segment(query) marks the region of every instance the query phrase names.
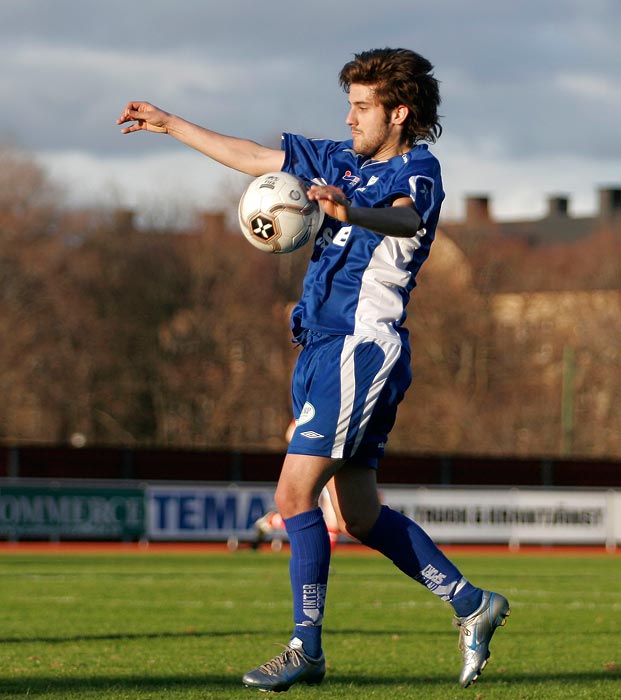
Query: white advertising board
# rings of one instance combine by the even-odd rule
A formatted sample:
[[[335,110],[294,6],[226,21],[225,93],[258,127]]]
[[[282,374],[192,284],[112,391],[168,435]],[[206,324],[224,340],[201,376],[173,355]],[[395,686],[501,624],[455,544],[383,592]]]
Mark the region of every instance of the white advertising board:
[[[383,489],[383,501],[393,508],[402,512],[420,524],[436,542],[445,543],[569,544],[621,544],[621,492],[597,490],[537,489],[518,488],[506,489],[387,487]]]

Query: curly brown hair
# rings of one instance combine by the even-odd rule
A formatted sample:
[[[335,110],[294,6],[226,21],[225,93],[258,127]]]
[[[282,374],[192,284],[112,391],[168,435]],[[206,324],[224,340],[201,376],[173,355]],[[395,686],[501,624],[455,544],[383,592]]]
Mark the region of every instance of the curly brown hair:
[[[433,65],[421,55],[411,50],[399,48],[395,49],[385,48],[366,51],[354,55],[354,59],[346,64],[339,73],[339,83],[347,94],[352,84],[372,85],[375,89],[375,96],[387,112],[401,105],[407,106],[410,112],[404,124],[404,140],[411,145],[419,141],[435,142],[442,132],[437,111],[441,101],[438,82],[433,76]]]

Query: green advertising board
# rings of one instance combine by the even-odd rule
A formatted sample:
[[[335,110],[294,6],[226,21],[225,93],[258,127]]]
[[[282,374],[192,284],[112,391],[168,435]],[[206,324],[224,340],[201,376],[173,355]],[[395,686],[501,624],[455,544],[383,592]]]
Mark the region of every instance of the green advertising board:
[[[126,488],[75,486],[62,484],[44,485],[25,485],[0,484],[0,538],[13,540],[28,539],[64,540],[77,539],[117,540],[129,541],[141,539],[144,535],[145,519],[144,492],[138,488]]]

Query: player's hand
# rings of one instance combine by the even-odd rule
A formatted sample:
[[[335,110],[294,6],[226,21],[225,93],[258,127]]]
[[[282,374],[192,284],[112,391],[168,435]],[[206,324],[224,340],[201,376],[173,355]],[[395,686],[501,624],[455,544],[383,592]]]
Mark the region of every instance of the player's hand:
[[[317,202],[328,216],[343,222],[348,222],[349,204],[342,190],[336,186],[330,185],[312,185],[308,190],[307,194],[309,199]]]
[[[129,126],[122,129],[121,133],[125,134],[143,130],[159,133],[168,133],[168,123],[172,115],[162,110],[147,102],[129,102],[125,108],[121,116],[117,121],[119,125],[130,122],[135,122]]]

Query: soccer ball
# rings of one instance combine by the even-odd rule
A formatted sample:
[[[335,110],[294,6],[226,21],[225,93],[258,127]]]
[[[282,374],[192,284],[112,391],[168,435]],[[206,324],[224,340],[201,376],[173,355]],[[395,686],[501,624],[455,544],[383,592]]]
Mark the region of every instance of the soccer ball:
[[[317,203],[308,199],[306,184],[294,175],[284,172],[273,172],[261,176],[252,181],[240,199],[238,210],[239,221],[242,232],[249,242],[258,249],[270,253],[289,253],[305,245],[319,229],[323,220],[323,211]]]

